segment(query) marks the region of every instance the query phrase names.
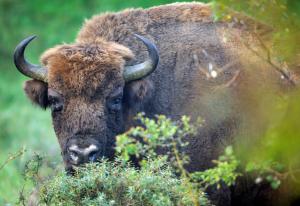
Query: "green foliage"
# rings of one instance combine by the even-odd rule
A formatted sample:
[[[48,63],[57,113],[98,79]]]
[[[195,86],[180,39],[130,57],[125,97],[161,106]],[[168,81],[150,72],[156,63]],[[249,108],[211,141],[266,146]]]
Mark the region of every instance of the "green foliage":
[[[229,186],[234,184],[235,180],[240,174],[236,172],[239,165],[239,161],[236,158],[233,152],[233,148],[230,146],[225,149],[225,153],[218,158],[220,159],[212,161],[216,164],[216,167],[200,172],[196,172],[189,174],[184,168],[184,164],[189,164],[189,159],[183,150],[188,144],[184,139],[189,136],[191,138],[196,135],[197,128],[200,128],[202,120],[200,118],[197,122],[198,127],[194,125],[190,122],[190,118],[186,116],[182,116],[181,121],[173,122],[171,119],[167,118],[163,115],[156,116],[156,119],[150,119],[139,113],[138,118],[144,127],[139,126],[131,129],[127,132],[121,135],[117,136],[117,145],[116,150],[126,162],[133,155],[139,159],[144,167],[143,161],[162,157],[169,160],[170,165],[177,170],[177,172],[181,173],[183,178],[188,178],[188,181],[194,180],[198,181],[203,188],[212,185],[216,185],[220,188],[220,183],[223,182]]]
[[[193,136],[196,132],[196,127],[192,126],[190,122],[190,118],[183,116],[179,122],[175,122],[163,115],[157,115],[155,120],[143,116],[145,114],[138,114],[137,119],[141,122],[143,126],[132,128],[124,134],[117,136],[116,151],[123,157],[125,161],[129,160],[130,155],[134,155],[139,160],[142,167],[146,167],[148,159],[154,160],[161,157],[166,160],[169,159],[169,163],[181,176],[183,183],[188,191],[187,198],[193,201],[194,205],[199,205],[199,194],[203,192],[195,185],[190,180],[188,172],[184,168],[184,164],[187,164],[189,159],[187,155],[185,155],[184,148],[188,144],[183,140],[188,136]],[[202,120],[198,120],[199,123]]]
[[[241,12],[253,18],[258,22],[261,22],[269,26],[273,29],[272,36],[272,46],[269,48],[273,56],[276,56],[279,60],[284,61],[296,61],[297,55],[300,54],[300,49],[298,45],[300,45],[300,2],[297,0],[253,0],[246,1],[234,0],[214,0],[217,4],[217,12],[220,18],[228,15],[227,8],[233,9],[235,11]]]
[[[238,163],[233,153],[232,147],[226,148],[224,155],[220,156],[214,168],[201,172],[190,173],[184,169],[183,164],[189,162],[184,162],[185,156],[184,152],[177,150],[181,147],[185,147],[184,139],[188,136],[196,134],[197,127],[193,126],[188,117],[183,116],[180,121],[174,122],[162,115],[159,115],[154,119],[145,118],[143,114],[139,114],[138,118],[143,125],[131,129],[126,133],[118,136],[117,141],[117,149],[118,153],[115,161],[102,160],[101,163],[90,164],[75,169],[74,176],[68,175],[64,172],[60,172],[53,177],[41,182],[38,168],[41,166],[40,157],[38,156],[28,163],[26,168],[25,177],[36,179],[40,181],[38,185],[40,193],[40,204],[45,205],[158,205],[211,205],[204,191],[207,186],[218,185],[222,182],[228,185],[233,185],[236,177],[240,175],[236,171]],[[140,158],[141,162],[141,168],[136,168],[130,164],[129,157],[133,155]],[[159,149],[162,146],[170,150],[169,155],[161,154]],[[169,161],[173,155],[176,159]]]
[[[70,176],[62,173],[43,183],[41,187],[41,201],[48,205],[153,205],[208,205],[210,204],[203,190],[189,180],[186,175],[176,176],[174,168],[183,173],[188,173],[183,168],[184,153],[179,154],[177,146],[183,147],[187,145],[181,141],[187,135],[191,135],[195,133],[195,127],[191,125],[188,117],[183,116],[181,121],[174,122],[162,115],[159,115],[154,119],[145,118],[143,114],[139,114],[138,118],[144,127],[139,126],[131,129],[126,133],[118,136],[116,149],[118,152],[117,159],[113,162],[109,162],[105,160],[100,164],[91,164],[81,168],[77,168],[74,176]],[[168,160],[168,156],[157,153],[157,148],[172,149],[176,149],[178,165],[172,164]],[[141,161],[141,168],[139,169],[133,167],[128,161],[131,155],[136,155]],[[171,156],[172,152],[168,154]]]
[[[255,182],[258,184],[265,180],[270,183],[271,188],[274,189],[278,189],[281,184],[281,180],[282,175],[281,173],[285,172],[284,167],[284,165],[280,164],[280,163],[269,160],[266,161],[258,163],[250,162],[246,165],[245,171],[249,173],[255,173],[256,177]]]
[[[38,183],[38,179],[39,171],[41,167],[43,162],[43,158],[39,155],[34,155],[32,159],[26,162],[24,169],[24,175],[25,179],[28,179],[34,182],[36,186]]]
[[[221,187],[220,183],[223,182],[227,185],[229,186],[234,185],[237,177],[242,175],[241,174],[236,172],[238,168],[239,164],[239,162],[236,158],[233,153],[233,148],[229,145],[225,150],[225,154],[221,156],[220,156],[218,160],[213,161],[216,165],[216,167],[202,171],[193,173],[192,176],[194,180],[200,181],[200,185],[201,183],[205,187],[213,185],[217,185],[217,189]]]
[[[117,136],[117,144],[116,151],[121,154],[124,159],[128,161],[130,156],[134,155],[143,162],[145,157],[150,158],[157,158],[158,156],[162,156],[162,154],[157,152],[157,150],[163,151],[171,156],[173,156],[169,154],[175,153],[174,149],[182,149],[187,146],[188,143],[183,141],[184,138],[190,135],[191,136],[195,135],[197,129],[192,125],[190,123],[190,118],[186,116],[181,117],[181,121],[175,122],[163,115],[157,115],[156,119],[152,119],[144,117],[144,114],[140,113],[137,118],[143,126],[140,126],[132,128],[124,134]],[[188,160],[183,150],[178,154],[180,159],[186,163]],[[171,159],[173,163],[177,161]],[[200,123],[201,120],[197,121]],[[172,155],[175,157],[175,154]]]
[[[254,144],[249,144],[246,146],[242,146],[242,151],[247,146],[247,153],[242,155],[244,156],[243,160],[246,172],[251,173],[257,177],[255,181],[258,183],[265,181],[269,182],[272,188],[276,189],[283,183],[288,183],[289,187],[300,188],[299,182],[300,178],[300,154],[299,150],[300,140],[300,129],[298,123],[300,108],[299,106],[300,96],[299,90],[278,101],[278,106],[270,112],[269,116],[272,120],[263,135],[259,136],[259,140]],[[251,137],[254,139],[258,137]]]
[[[239,12],[248,18],[249,17],[255,22],[254,29],[250,30],[255,33],[262,49],[265,53],[260,56],[276,70],[280,72],[285,78],[293,82],[292,90],[283,92],[281,91],[269,98],[262,97],[261,94],[268,94],[269,91],[256,91],[254,97],[257,103],[263,106],[261,112],[266,114],[265,119],[257,119],[257,121],[264,122],[265,127],[263,133],[244,134],[239,138],[251,141],[238,142],[243,165],[245,165],[245,171],[251,173],[258,178],[254,181],[258,184],[263,181],[269,182],[272,188],[277,189],[283,182],[290,185],[287,187],[300,189],[300,152],[299,147],[300,143],[299,110],[300,110],[299,73],[300,38],[300,1],[296,0],[251,0],[247,1],[231,0],[215,0],[215,9],[218,18],[222,19],[234,24],[243,24],[242,15],[236,16],[234,12]],[[272,32],[266,32],[266,36],[260,35],[258,31],[261,24],[268,28]],[[252,68],[253,70],[262,68]]]
[[[217,188],[220,188],[220,184],[224,183],[229,186],[234,184],[236,179],[240,174],[236,172],[239,165],[239,162],[234,155],[232,146],[230,146],[225,149],[225,154],[219,157],[219,159],[214,161],[216,163],[216,167],[199,172],[190,173],[184,169],[184,165],[189,163],[189,159],[187,155],[185,155],[184,149],[188,144],[185,140],[185,138],[195,136],[197,130],[201,125],[202,120],[200,118],[197,122],[198,127],[190,123],[190,118],[183,116],[180,121],[174,122],[162,115],[156,116],[156,119],[150,119],[139,113],[138,118],[143,126],[132,128],[127,132],[117,137],[117,145],[116,150],[127,162],[132,154],[140,160],[142,167],[147,166],[145,160],[163,157],[164,159],[169,160],[169,165],[171,165],[180,176],[185,185],[185,187],[190,189],[188,195],[190,199],[195,199],[198,193],[209,186],[217,185]],[[196,206],[198,201],[193,201]],[[162,151],[167,154],[161,154]],[[196,190],[200,187],[200,191]]]
[[[121,205],[143,205],[148,206],[173,205],[193,205],[192,201],[185,196],[187,192],[181,180],[176,177],[164,160],[160,159],[148,160],[144,167],[138,170],[128,164],[124,164],[123,160],[117,160],[115,163],[104,161],[100,164],[91,164],[77,170],[75,176],[70,176],[63,173],[48,181],[44,185],[41,189],[41,203],[48,205]],[[203,205],[208,205],[208,202],[203,194],[199,194],[201,198]]]

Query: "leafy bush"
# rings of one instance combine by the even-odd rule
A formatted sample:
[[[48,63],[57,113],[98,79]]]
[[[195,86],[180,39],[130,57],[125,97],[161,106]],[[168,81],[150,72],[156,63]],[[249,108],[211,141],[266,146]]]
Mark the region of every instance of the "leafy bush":
[[[156,119],[145,118],[143,114],[139,114],[138,118],[143,125],[130,129],[127,133],[117,136],[117,155],[115,161],[102,160],[101,163],[96,163],[77,168],[73,176],[69,175],[64,172],[60,172],[53,177],[41,182],[38,166],[41,166],[41,158],[33,158],[32,162],[28,163],[25,172],[25,177],[34,181],[40,193],[40,205],[211,205],[205,193],[205,188],[211,185],[220,184],[221,181],[228,185],[232,185],[239,174],[235,171],[238,164],[231,147],[227,148],[224,155],[218,159],[216,167],[202,172],[190,173],[184,169],[184,164],[188,163],[188,158],[183,151],[187,143],[184,142],[184,138],[189,135],[194,135],[196,131],[196,127],[191,124],[189,117],[183,116],[180,121],[174,122],[162,115],[157,116]],[[131,156],[137,157],[140,161],[140,168],[134,167],[129,160]],[[160,153],[162,148],[168,153]]]
[[[213,161],[217,166],[213,168],[205,170],[205,171],[194,172],[192,175],[195,180],[196,180],[205,187],[212,185],[217,185],[217,188],[220,188],[220,182],[223,181],[226,185],[230,186],[235,184],[236,178],[242,174],[236,172],[239,165],[239,161],[236,158],[233,153],[233,148],[230,146],[225,149],[225,154],[219,157],[219,159]]]
[[[182,170],[184,164],[188,163],[189,159],[184,153],[184,149],[188,144],[188,142],[184,141],[185,137],[196,134],[196,127],[190,124],[190,118],[186,116],[182,116],[180,121],[175,122],[163,115],[157,115],[155,119],[146,118],[143,113],[137,114],[137,118],[143,126],[134,127],[125,133],[118,136],[117,139],[117,145],[116,150],[122,157],[125,161],[128,161],[130,156],[133,155],[140,160],[141,165],[143,165],[143,159],[148,158],[153,159],[159,157],[169,157],[174,167],[178,169]],[[201,120],[199,117],[198,121],[198,126],[201,126]]]
[[[40,205],[154,205],[212,205],[204,191],[210,186],[217,186],[218,189],[223,183],[229,186],[234,185],[237,177],[242,176],[242,173],[237,172],[238,168],[242,171],[254,173],[257,177],[255,181],[258,185],[263,180],[267,181],[273,189],[277,189],[281,183],[281,176],[287,176],[291,174],[285,171],[283,166],[275,161],[269,161],[257,163],[251,161],[245,164],[245,169],[241,168],[240,161],[235,157],[232,146],[226,147],[224,154],[217,159],[213,161],[217,166],[206,170],[190,173],[184,169],[184,165],[188,163],[189,159],[184,153],[184,149],[188,144],[184,140],[187,136],[196,134],[197,128],[190,121],[189,117],[183,116],[180,121],[174,122],[162,115],[156,116],[156,119],[150,119],[141,114],[137,117],[143,126],[134,127],[125,133],[118,136],[116,149],[117,153],[115,161],[102,160],[101,163],[96,163],[77,168],[73,176],[69,175],[64,172],[60,172],[52,178],[41,178],[39,174],[39,167],[42,165],[40,157],[33,158],[26,166],[25,171],[25,178],[32,180],[40,192]],[[130,161],[133,156],[139,160],[140,167],[136,168]],[[22,202],[25,202],[23,196]]]
[[[192,199],[187,198],[187,190],[182,181],[175,176],[172,170],[163,159],[148,160],[146,165],[139,170],[134,168],[130,165],[120,160],[113,162],[104,161],[100,164],[90,164],[77,170],[75,176],[70,176],[62,173],[51,180],[46,182],[41,189],[41,202],[47,205],[105,205],[109,206],[114,205],[172,205],[193,205]],[[210,205],[204,193],[199,193],[199,201],[201,205]]]

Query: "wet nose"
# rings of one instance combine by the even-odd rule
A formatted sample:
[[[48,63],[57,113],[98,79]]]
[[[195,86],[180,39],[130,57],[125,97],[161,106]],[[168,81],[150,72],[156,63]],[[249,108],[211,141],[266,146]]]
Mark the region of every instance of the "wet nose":
[[[76,145],[72,145],[68,148],[68,152],[70,157],[71,163],[74,165],[79,165],[85,163],[92,162],[96,161],[100,154],[100,150],[96,145],[92,144],[87,147],[83,148],[81,148]]]

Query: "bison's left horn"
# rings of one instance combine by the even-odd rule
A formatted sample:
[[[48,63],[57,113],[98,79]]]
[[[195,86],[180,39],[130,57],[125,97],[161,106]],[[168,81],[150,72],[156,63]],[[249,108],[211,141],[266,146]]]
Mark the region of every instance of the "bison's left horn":
[[[126,66],[124,70],[124,74],[123,75],[126,82],[130,82],[131,81],[140,79],[152,73],[156,68],[158,64],[159,60],[159,56],[158,51],[156,47],[151,41],[146,38],[139,35],[135,34],[136,37],[144,43],[147,48],[149,54],[149,58],[145,61],[142,63],[136,65],[130,66]]]
[[[29,37],[28,37],[19,43],[16,48],[14,54],[14,61],[15,65],[20,72],[26,76],[30,77],[31,78],[45,82],[47,82],[47,69],[37,65],[32,64],[27,61],[24,56],[24,52],[26,47],[36,36],[31,36]]]

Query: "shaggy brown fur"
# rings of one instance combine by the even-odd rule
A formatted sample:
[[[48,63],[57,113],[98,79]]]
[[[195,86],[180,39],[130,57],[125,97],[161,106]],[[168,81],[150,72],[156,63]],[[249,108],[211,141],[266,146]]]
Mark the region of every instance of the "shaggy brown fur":
[[[92,93],[97,89],[102,89],[106,87],[107,72],[111,75],[108,81],[112,79],[119,79],[122,81],[122,69],[126,60],[133,58],[132,52],[127,48],[121,45],[111,42],[102,41],[100,42],[95,42],[92,44],[84,43],[80,43],[58,46],[49,50],[42,55],[42,63],[46,66],[49,71],[48,79],[51,87],[60,91],[66,91],[75,95],[81,95],[87,92]],[[60,85],[55,85],[56,81],[60,83]],[[87,88],[87,82],[90,86]]]
[[[133,117],[137,112],[144,111],[148,117],[152,117],[156,114],[164,114],[175,119],[184,114],[191,115],[194,120],[199,116],[205,118],[205,124],[199,133],[198,137],[189,139],[188,153],[191,159],[191,163],[187,168],[192,171],[207,168],[212,166],[211,160],[216,158],[226,145],[234,143],[232,136],[262,132],[267,119],[264,110],[264,102],[273,98],[272,91],[278,91],[278,85],[282,85],[284,81],[276,71],[251,52],[245,45],[250,45],[257,49],[258,44],[251,32],[251,25],[235,24],[213,21],[212,12],[209,5],[198,3],[178,3],[145,9],[131,9],[116,13],[109,13],[95,16],[86,22],[80,31],[74,44],[61,45],[48,50],[42,55],[41,61],[48,70],[48,81],[49,100],[54,99],[49,105],[52,109],[53,124],[63,152],[63,157],[67,168],[71,167],[68,151],[69,142],[77,142],[79,146],[93,142],[101,148],[101,154],[112,158],[115,136],[134,124]],[[160,52],[160,62],[155,72],[145,79],[125,84],[122,75],[124,66],[144,61],[147,55],[144,45],[133,37],[134,33],[142,35],[149,39],[156,44]],[[32,80],[26,84],[25,91],[33,102],[45,107],[45,97],[47,93],[44,85]],[[222,195],[217,195],[215,199],[219,199],[219,205],[230,205],[232,200],[228,187]],[[243,196],[235,204],[243,205],[255,203],[243,202]],[[212,76],[210,68],[217,72],[217,76]],[[122,105],[118,104],[119,97],[122,101]],[[258,96],[255,90],[261,91]]]
[[[102,38],[109,41],[117,41],[118,39],[122,39],[126,37],[130,37],[132,33],[137,32],[143,35],[147,35],[150,29],[156,29],[152,27],[156,25],[167,26],[177,24],[183,24],[195,22],[200,23],[213,23],[211,8],[207,5],[199,3],[176,3],[173,4],[155,7],[146,10],[142,9],[130,9],[117,13],[110,13],[99,15],[97,15],[86,21],[84,26],[79,33],[77,38],[77,42],[93,42],[99,38]]]

